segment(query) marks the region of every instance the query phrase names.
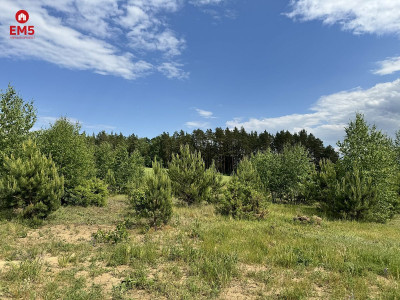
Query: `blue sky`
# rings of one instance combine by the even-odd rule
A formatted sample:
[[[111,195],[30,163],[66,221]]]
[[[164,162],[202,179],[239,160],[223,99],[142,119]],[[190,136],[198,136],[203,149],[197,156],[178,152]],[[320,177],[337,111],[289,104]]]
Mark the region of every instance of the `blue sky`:
[[[0,14],[0,88],[5,89],[10,81],[25,100],[34,100],[39,116],[36,128],[43,127],[62,115],[79,121],[86,132],[111,131],[153,137],[165,131],[187,130],[237,126],[250,130],[275,132],[282,129],[296,131],[305,128],[332,145],[343,136],[343,128],[356,111],[363,112],[370,123],[375,123],[391,135],[400,128],[400,35],[400,0],[302,0],[286,1],[246,0],[91,0],[30,1],[0,0],[2,10]],[[22,8],[31,15],[27,25],[35,25],[35,40],[15,40],[9,38],[9,25],[17,25],[14,14]]]

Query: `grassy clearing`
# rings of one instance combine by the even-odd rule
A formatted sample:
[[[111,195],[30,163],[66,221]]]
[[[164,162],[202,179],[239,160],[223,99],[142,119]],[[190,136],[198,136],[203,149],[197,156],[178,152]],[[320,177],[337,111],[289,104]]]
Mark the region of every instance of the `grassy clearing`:
[[[323,220],[321,225],[293,221],[293,216],[318,214],[311,206],[270,205],[269,217],[263,221],[236,221],[215,215],[213,206],[185,207],[176,207],[171,224],[159,231],[138,227],[128,228],[129,240],[121,243],[95,242],[91,236],[99,230],[113,231],[117,223],[127,217],[126,196],[117,196],[109,199],[107,207],[63,207],[51,216],[41,228],[33,229],[14,221],[0,220],[0,298],[47,299],[203,299],[211,298],[232,299],[400,299],[400,218],[395,219],[387,224],[361,223]]]

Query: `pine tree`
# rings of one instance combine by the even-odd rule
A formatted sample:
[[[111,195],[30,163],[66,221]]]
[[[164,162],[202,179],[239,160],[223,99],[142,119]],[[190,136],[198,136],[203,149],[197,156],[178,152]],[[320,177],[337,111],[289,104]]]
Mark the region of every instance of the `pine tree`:
[[[204,182],[207,187],[206,194],[204,200],[205,200],[209,203],[216,203],[219,201],[222,194],[223,187],[225,186],[222,175],[217,171],[214,161],[213,161],[208,169],[206,170]]]
[[[13,209],[20,209],[23,217],[41,219],[45,217],[60,206],[60,200],[63,193],[64,178],[59,176],[55,165],[51,158],[48,158],[42,154],[34,142],[30,140],[24,142],[21,149],[17,151],[16,156],[12,155],[5,157],[3,167],[6,172],[0,180],[0,197],[2,206]]]
[[[241,178],[235,174],[227,185],[227,187],[224,191],[224,196],[221,201],[217,204],[216,211],[223,215],[230,216],[236,219],[261,219],[266,217],[267,212],[266,208],[268,203],[265,195],[254,188],[254,185],[249,182],[241,181],[242,177]]]
[[[330,216],[347,219],[364,220],[373,218],[374,213],[374,208],[377,204],[377,199],[378,191],[372,182],[372,178],[363,173],[357,165],[353,165],[352,170],[341,174],[340,166],[336,165],[329,161],[321,161],[320,164],[321,171],[317,174],[317,189],[316,198],[320,201],[321,209]]]
[[[180,147],[180,154],[174,154],[171,162],[169,165],[168,173],[172,183],[174,194],[180,199],[189,204],[198,203],[207,199],[207,193],[209,192],[210,184],[208,180],[204,162],[199,151],[191,152],[189,146],[185,145]]]
[[[233,175],[224,192],[224,196],[217,206],[217,212],[223,215],[228,215],[238,219],[260,219],[266,217],[266,209],[270,194],[264,190],[260,177],[253,163],[249,158],[245,157],[239,164],[236,171]]]
[[[150,225],[156,227],[166,223],[170,220],[172,213],[172,197],[171,182],[167,174],[163,169],[160,163],[155,160],[152,164],[153,172],[154,174],[147,176],[144,181],[144,187],[132,189],[129,194],[130,201],[134,209],[139,216],[149,219]]]
[[[244,157],[240,162],[237,167],[236,176],[238,177],[239,181],[253,187],[255,190],[260,191],[264,190],[261,180],[261,179],[253,163],[248,157]]]

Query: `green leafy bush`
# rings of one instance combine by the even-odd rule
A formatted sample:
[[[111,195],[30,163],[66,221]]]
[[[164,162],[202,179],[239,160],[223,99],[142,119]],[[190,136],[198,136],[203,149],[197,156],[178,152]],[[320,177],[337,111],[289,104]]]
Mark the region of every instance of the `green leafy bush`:
[[[290,146],[286,145],[283,149],[282,153],[276,153],[269,150],[256,154],[252,159],[253,162],[260,177],[266,192],[270,192],[274,201],[279,200],[277,199],[295,201],[304,200],[305,188],[305,183],[310,180],[312,174],[314,169],[313,164],[305,148],[300,145]]]
[[[215,201],[219,194],[222,186],[222,178],[213,165],[210,169],[206,170],[204,162],[199,151],[191,152],[189,146],[180,146],[180,154],[174,154],[169,165],[168,173],[171,180],[174,193],[178,198],[189,204],[198,203],[204,200],[211,202]]]
[[[74,189],[70,190],[66,199],[66,203],[72,205],[89,206],[93,205],[94,206],[105,206],[107,202],[108,193],[108,189],[107,185],[101,180],[97,178],[91,178],[93,179],[86,180],[80,185],[76,186]]]
[[[117,224],[116,229],[112,231],[105,231],[100,229],[95,233],[91,234],[95,242],[100,243],[114,243],[114,244],[128,240],[129,236],[126,226],[125,222],[120,222],[122,223]]]
[[[49,129],[42,132],[38,138],[40,147],[42,152],[48,155],[51,155],[58,168],[60,173],[64,176],[66,192],[63,199],[64,203],[69,196],[69,192],[79,185],[83,184],[85,180],[89,179],[95,176],[94,150],[88,143],[84,134],[80,134],[80,128],[79,124],[72,124],[67,118],[61,118],[54,123]]]
[[[60,206],[60,200],[63,193],[63,187],[64,181],[63,177],[58,175],[57,169],[52,159],[42,154],[33,141],[29,140],[23,143],[22,148],[16,151],[16,156],[11,155],[4,158],[3,168],[5,171],[4,175],[0,178],[0,200],[1,206],[8,208],[20,210],[21,215],[26,218],[33,218],[42,219],[46,217]]]
[[[128,195],[133,208],[139,217],[143,217],[149,219],[150,225],[155,227],[168,222],[172,215],[172,197],[171,182],[166,172],[162,168],[161,164],[155,160],[152,165],[154,174],[146,177],[144,181],[144,186],[140,188],[133,188]]]
[[[334,164],[329,161],[320,161],[320,171],[315,173],[313,180],[315,187],[310,186],[308,197],[313,198],[321,204],[321,208],[329,215],[340,218],[384,222],[389,219],[398,211],[399,205],[398,181],[399,168],[395,148],[391,139],[379,131],[373,126],[369,126],[362,115],[357,114],[355,121],[350,122],[346,130],[346,135],[343,142],[338,142],[341,155],[340,159]]]
[[[364,220],[383,222],[391,218],[399,209],[399,200],[397,182],[397,175],[399,171],[395,148],[391,139],[373,126],[369,126],[364,119],[363,115],[357,114],[355,120],[349,123],[348,127],[345,128],[346,134],[343,142],[338,142],[341,157],[338,163],[342,178],[347,182],[351,181],[356,184],[355,177],[360,177],[361,184],[373,190],[376,198],[368,200],[368,212],[363,212],[361,216]],[[373,192],[364,191],[369,195]]]
[[[29,131],[33,126],[36,120],[36,112],[32,102],[28,103],[23,101],[23,100],[17,93],[13,87],[9,85],[5,93],[0,93],[0,163],[2,158],[1,153],[8,155],[15,149],[21,146],[22,143],[28,135]]]
[[[129,154],[126,146],[120,145],[116,150],[114,163],[113,168],[113,174],[115,182],[115,185],[112,189],[118,192],[125,193],[129,189],[140,186],[144,177],[144,159],[137,150],[131,154]]]

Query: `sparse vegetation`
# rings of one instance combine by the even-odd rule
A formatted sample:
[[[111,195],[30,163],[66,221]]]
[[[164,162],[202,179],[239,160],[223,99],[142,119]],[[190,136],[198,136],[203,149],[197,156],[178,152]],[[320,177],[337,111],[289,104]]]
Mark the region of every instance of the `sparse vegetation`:
[[[106,234],[117,232],[114,222],[122,219],[127,210],[127,197],[118,196],[109,199],[109,207],[63,207],[39,228],[35,229],[14,222],[0,221],[0,236],[3,242],[0,246],[0,298],[91,299],[172,298],[207,299],[213,297],[227,299],[240,295],[250,299],[264,298],[269,299],[295,298],[342,299],[353,297],[357,299],[397,299],[400,295],[399,283],[400,255],[400,223],[398,217],[385,224],[330,220],[324,217],[322,222],[314,217],[306,217],[310,221],[292,220],[298,216],[311,216],[320,214],[313,206],[270,204],[268,208],[268,217],[262,221],[236,220],[216,215],[212,205],[189,207],[176,207],[169,227],[162,230],[144,232],[139,228],[127,229],[129,241],[121,240],[115,244],[111,238],[93,244],[91,234],[98,232],[99,226]]]
[[[128,240],[128,234],[125,223],[123,222],[118,224],[117,225],[115,229],[115,230],[110,231],[112,230],[105,231],[101,229],[100,229],[95,233],[92,234],[94,241],[100,243],[117,243]]]

